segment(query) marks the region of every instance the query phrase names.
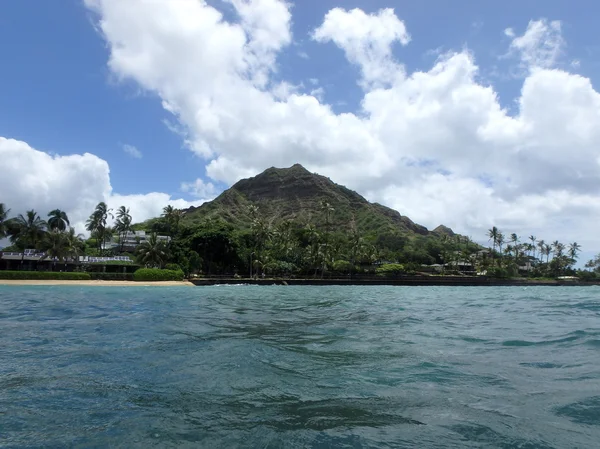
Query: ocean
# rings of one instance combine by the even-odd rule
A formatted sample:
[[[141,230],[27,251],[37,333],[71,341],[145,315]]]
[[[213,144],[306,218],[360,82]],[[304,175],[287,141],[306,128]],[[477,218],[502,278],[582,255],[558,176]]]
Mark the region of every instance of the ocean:
[[[0,286],[0,447],[99,448],[414,448],[600,448],[600,287],[290,287],[226,286],[204,287],[30,287]]]

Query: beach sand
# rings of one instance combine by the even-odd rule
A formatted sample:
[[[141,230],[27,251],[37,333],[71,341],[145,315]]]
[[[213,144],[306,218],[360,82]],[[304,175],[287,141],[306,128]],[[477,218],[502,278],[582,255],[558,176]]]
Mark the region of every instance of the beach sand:
[[[168,281],[146,282],[121,281],[83,280],[0,280],[0,285],[40,286],[63,286],[67,285],[72,286],[88,286],[117,287],[131,287],[158,286],[166,287],[195,286],[191,282],[183,281]]]

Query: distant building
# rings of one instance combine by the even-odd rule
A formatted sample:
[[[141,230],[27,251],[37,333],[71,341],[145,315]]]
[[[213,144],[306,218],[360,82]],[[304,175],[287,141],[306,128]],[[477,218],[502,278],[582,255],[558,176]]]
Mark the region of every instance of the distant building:
[[[103,249],[120,249],[122,247],[124,252],[134,252],[139,245],[147,241],[151,234],[144,231],[129,231],[122,236],[122,245],[118,240],[118,235],[113,236],[113,238],[104,244]],[[170,242],[170,237],[163,235],[157,235],[157,239],[166,243]]]

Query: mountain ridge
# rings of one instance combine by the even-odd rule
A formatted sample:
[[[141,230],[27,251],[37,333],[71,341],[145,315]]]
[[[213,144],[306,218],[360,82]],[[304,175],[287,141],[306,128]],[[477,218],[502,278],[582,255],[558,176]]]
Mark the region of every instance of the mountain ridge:
[[[253,177],[240,180],[213,200],[196,207],[191,207],[184,210],[184,220],[192,223],[211,218],[221,218],[237,226],[248,227],[251,221],[249,209],[250,204],[256,206],[261,216],[271,222],[291,220],[301,225],[313,224],[323,225],[323,204],[326,203],[333,207],[331,214],[331,224],[334,229],[347,231],[354,228],[362,234],[376,236],[381,233],[396,233],[408,236],[426,236],[455,235],[451,229],[441,224],[431,232],[424,226],[416,223],[396,210],[377,203],[372,203],[355,191],[334,182],[329,178],[309,171],[300,164],[295,164],[290,167],[284,168],[271,167]]]

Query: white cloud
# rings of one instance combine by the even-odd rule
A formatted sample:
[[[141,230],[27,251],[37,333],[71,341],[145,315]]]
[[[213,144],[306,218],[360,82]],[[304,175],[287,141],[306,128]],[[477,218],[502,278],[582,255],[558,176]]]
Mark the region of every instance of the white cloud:
[[[318,42],[333,42],[361,72],[361,84],[365,91],[359,112],[337,114],[318,97],[318,90],[309,95],[285,82],[272,82],[278,55],[291,40],[289,6],[283,2],[233,2],[242,16],[241,23],[227,22],[215,8],[197,0],[175,0],[167,2],[96,0],[94,7],[110,52],[109,66],[113,73],[159,95],[164,105],[186,129],[190,149],[207,160],[206,173],[211,179],[231,183],[272,166],[289,166],[297,162],[388,205],[432,228],[442,222],[479,238],[492,223],[525,235],[534,229],[539,238],[590,241],[590,224],[600,220],[600,167],[598,162],[600,143],[600,97],[587,78],[553,68],[564,49],[559,22],[533,21],[523,36],[507,31],[512,40],[510,52],[517,52],[530,70],[526,73],[514,116],[502,107],[494,87],[481,82],[475,56],[466,50],[440,55],[431,69],[407,74],[391,50],[394,43],[406,44],[411,40],[403,22],[390,9],[369,15],[359,10],[333,9],[313,34]]]
[[[525,32],[522,36],[517,36],[513,29],[509,28],[505,30],[505,35],[513,39],[510,45],[510,52],[519,54],[524,67],[529,69],[554,67],[563,53],[565,45],[561,30],[561,21],[553,21],[549,22],[545,19],[534,21],[530,21]]]
[[[11,217],[34,208],[43,219],[52,209],[59,208],[68,212],[71,223],[80,232],[84,232],[85,222],[99,201],[105,201],[113,210],[123,205],[131,208],[133,219],[137,222],[160,215],[162,208],[168,204],[172,204],[177,207],[187,207],[201,203],[173,199],[166,193],[150,193],[142,195],[120,195],[113,192],[110,182],[108,163],[93,154],[71,155],[64,156],[52,155],[34,149],[24,142],[0,137],[0,159],[2,163],[2,176],[0,176],[0,199],[11,211]]]
[[[127,144],[123,144],[122,147],[124,152],[130,156],[137,159],[141,159],[143,155],[141,151],[136,147],[132,145]]]
[[[391,46],[395,42],[399,42],[403,45],[407,45],[410,41],[410,37],[403,22],[399,20],[392,9],[382,9],[376,14],[367,15],[364,11],[357,9],[349,11],[339,8],[335,8],[328,12],[322,25],[313,32],[313,39],[319,42],[332,42],[344,50],[348,60],[361,67],[364,87],[369,87],[373,84],[393,82],[397,76],[403,74],[402,67],[393,60]]]
[[[216,187],[211,182],[206,182],[199,177],[196,181],[187,183],[185,182],[181,184],[181,190],[190,194],[199,199],[202,199],[206,201],[212,200],[218,194]]]

